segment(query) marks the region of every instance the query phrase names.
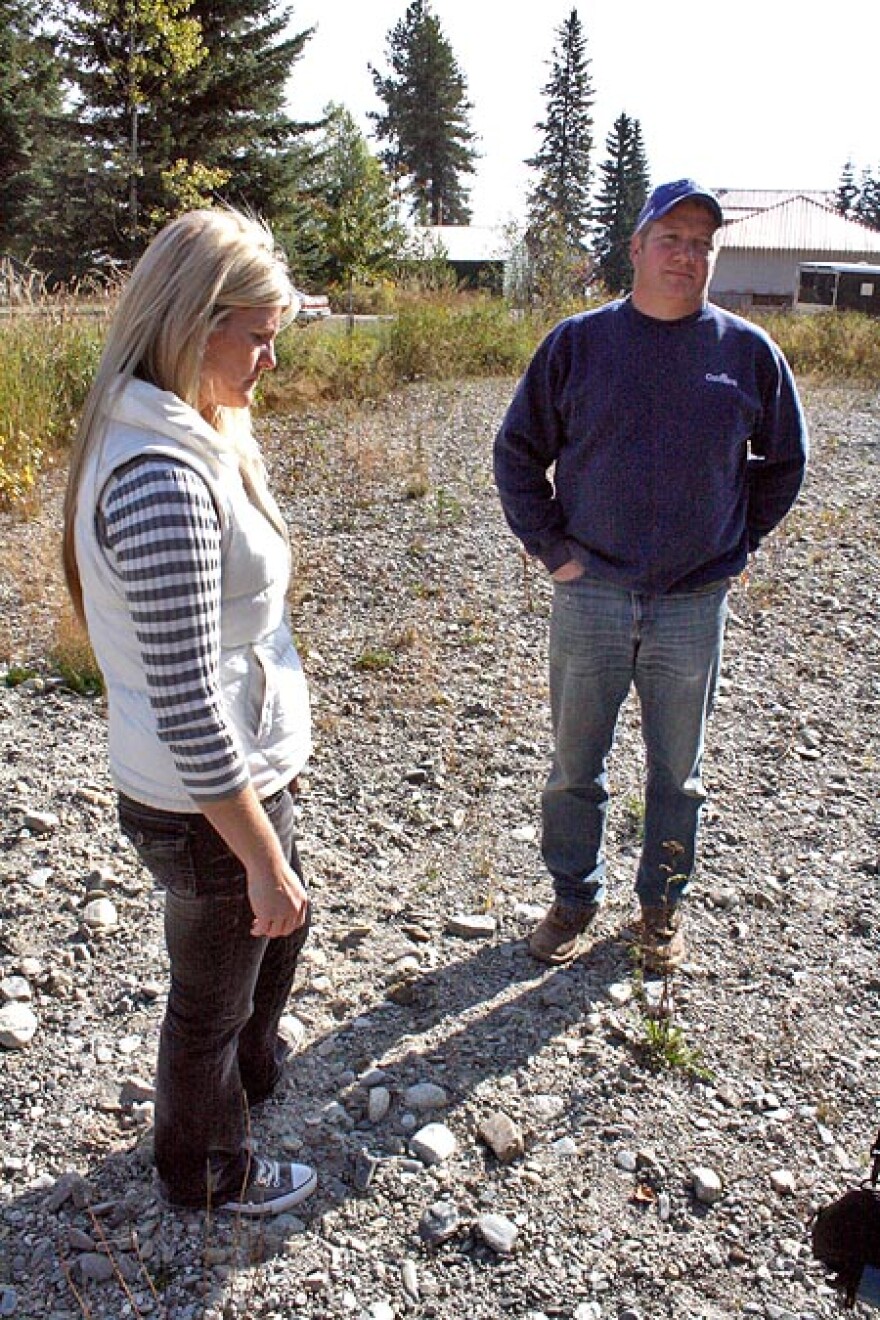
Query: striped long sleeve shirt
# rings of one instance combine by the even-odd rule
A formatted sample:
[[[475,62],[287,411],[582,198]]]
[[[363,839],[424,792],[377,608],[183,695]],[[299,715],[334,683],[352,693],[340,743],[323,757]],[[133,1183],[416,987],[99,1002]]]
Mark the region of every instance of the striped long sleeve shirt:
[[[139,642],[150,702],[156,718],[158,735],[172,755],[180,777],[195,802],[220,800],[239,791],[248,781],[248,767],[225,715],[219,676],[221,585],[221,534],[218,516],[205,481],[189,467],[170,459],[150,457],[137,460],[116,473],[106,488],[99,508],[99,534],[122,583]]]

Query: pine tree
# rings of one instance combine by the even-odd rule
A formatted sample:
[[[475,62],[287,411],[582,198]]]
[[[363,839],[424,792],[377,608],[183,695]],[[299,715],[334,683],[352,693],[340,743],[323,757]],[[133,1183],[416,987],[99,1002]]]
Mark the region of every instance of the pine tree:
[[[466,82],[428,0],[411,0],[404,16],[386,37],[386,58],[392,72],[385,74],[369,66],[376,92],[385,107],[384,112],[372,114],[377,141],[387,144],[380,158],[411,200],[411,211],[423,224],[467,224],[470,219],[466,188],[460,176],[475,173],[474,135],[470,128]]]
[[[91,219],[87,257],[99,253],[125,258],[136,256],[159,226],[180,210],[220,197],[255,210],[270,220],[290,209],[295,175],[295,145],[307,126],[297,124],[282,113],[286,80],[310,32],[282,37],[291,14],[271,0],[82,0],[68,14],[64,35],[70,78],[79,98],[72,122],[78,125],[79,153],[70,181],[74,195],[67,203],[66,223],[75,234],[82,226],[85,207]]]
[[[859,188],[855,180],[855,173],[853,161],[849,158],[844,165],[836,192],[835,199],[836,208],[842,215],[847,216],[851,214],[859,195]]]
[[[48,174],[53,156],[55,137],[53,121],[60,109],[61,99],[60,67],[57,61],[52,38],[42,32],[32,4],[18,0],[0,0],[0,250],[23,259],[30,256],[35,245],[35,227],[50,190]]]
[[[629,256],[629,243],[640,211],[647,197],[649,182],[648,166],[642,142],[640,123],[621,112],[606,139],[607,158],[600,166],[600,181],[595,212],[596,231],[593,248],[597,263],[597,275],[611,293],[629,291],[632,283],[632,271]]]
[[[858,193],[850,213],[852,217],[871,228],[880,230],[880,177],[872,174],[869,170],[865,169],[862,173]]]
[[[591,157],[593,148],[592,87],[586,50],[586,40],[577,10],[573,8],[557,32],[557,43],[553,50],[550,78],[542,90],[546,98],[546,117],[537,126],[542,135],[542,143],[536,155],[525,162],[539,174],[529,198],[529,227],[532,235],[555,233],[574,251],[585,246],[590,220]]]
[[[142,243],[143,222],[155,192],[156,163],[153,157],[150,128],[164,106],[169,81],[176,71],[189,72],[203,57],[199,25],[187,12],[191,0],[85,0],[68,11],[63,43],[68,61],[68,74],[78,96],[72,124],[84,150],[89,176],[83,183],[81,201],[93,215],[95,244],[116,256],[134,257]]]
[[[217,189],[228,201],[247,206],[275,223],[290,210],[300,173],[310,157],[304,135],[317,125],[293,121],[284,111],[287,83],[313,29],[291,33],[292,9],[273,0],[190,0],[189,15],[199,23],[205,57],[194,70],[175,79],[161,125],[162,154],[171,157],[183,174],[201,168],[223,178]]]

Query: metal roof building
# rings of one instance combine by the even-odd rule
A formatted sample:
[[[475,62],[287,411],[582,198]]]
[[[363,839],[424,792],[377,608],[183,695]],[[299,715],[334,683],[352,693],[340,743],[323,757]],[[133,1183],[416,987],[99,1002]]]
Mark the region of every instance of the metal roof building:
[[[504,227],[478,226],[414,226],[410,232],[407,255],[416,260],[423,261],[440,258],[449,263],[463,287],[492,289],[499,292],[506,287],[516,269],[523,259],[521,242]]]
[[[735,211],[729,220],[723,190],[720,195],[725,212],[725,222],[720,237],[720,249],[710,287],[710,296],[716,303],[733,308],[754,305],[791,306],[795,299],[798,282],[798,269],[801,263],[823,261],[877,262],[880,258],[880,232],[843,216],[811,195],[803,194],[789,195],[775,204],[749,212]]]

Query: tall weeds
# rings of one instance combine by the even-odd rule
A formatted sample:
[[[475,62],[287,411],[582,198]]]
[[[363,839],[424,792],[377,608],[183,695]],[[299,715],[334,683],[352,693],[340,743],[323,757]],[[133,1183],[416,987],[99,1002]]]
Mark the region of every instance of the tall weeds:
[[[71,432],[98,361],[102,327],[95,318],[68,314],[63,308],[42,313],[13,315],[0,321],[0,506],[27,510],[36,498],[36,481],[48,456],[68,446]]]
[[[549,326],[578,307],[516,313],[501,299],[444,290],[399,296],[394,314],[349,324],[343,319],[305,329],[292,328],[278,341],[279,371],[262,382],[259,408],[275,413],[345,399],[355,403],[382,396],[401,382],[491,375],[518,376]],[[35,503],[38,476],[48,457],[64,452],[98,358],[105,315],[76,315],[73,305],[50,304],[44,310],[0,318],[0,506],[25,511]],[[857,313],[815,315],[754,312],[754,320],[767,328],[786,354],[796,374],[826,381],[875,382],[880,376],[880,322]]]

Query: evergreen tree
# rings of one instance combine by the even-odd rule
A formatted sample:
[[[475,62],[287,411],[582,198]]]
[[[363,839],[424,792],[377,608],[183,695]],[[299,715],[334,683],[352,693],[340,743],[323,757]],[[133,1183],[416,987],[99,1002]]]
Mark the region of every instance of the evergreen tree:
[[[600,166],[600,181],[594,218],[596,227],[593,249],[597,264],[597,275],[610,293],[627,292],[632,286],[632,271],[629,255],[629,243],[640,211],[647,197],[649,184],[648,166],[642,142],[640,123],[621,112],[606,139],[607,157]]]
[[[315,125],[293,121],[284,111],[288,79],[314,29],[291,33],[292,9],[276,0],[189,0],[188,14],[199,23],[205,57],[192,71],[174,79],[162,120],[156,127],[161,136],[159,153],[173,161],[180,177],[186,178],[201,169],[222,178],[216,187],[226,200],[249,207],[274,223],[291,211],[300,174],[310,158],[305,136]]]
[[[145,222],[156,194],[158,170],[151,139],[151,126],[164,110],[169,83],[176,72],[187,73],[204,57],[198,22],[187,14],[191,0],[84,0],[68,12],[63,44],[77,101],[70,127],[80,142],[87,171],[78,199],[93,217],[94,247],[121,257],[134,257],[143,243]]]
[[[880,178],[865,169],[862,173],[858,193],[850,213],[852,217],[871,228],[880,230]]]
[[[48,195],[50,185],[49,176],[55,139],[54,122],[61,105],[61,78],[53,40],[41,30],[33,5],[24,0],[0,0],[0,250],[23,259],[30,256],[35,245],[35,226]]]
[[[423,224],[467,224],[470,219],[466,188],[460,176],[475,173],[474,135],[468,124],[472,105],[467,99],[466,82],[428,0],[411,0],[404,16],[387,35],[386,56],[391,72],[385,75],[370,66],[376,93],[385,106],[384,112],[372,114],[377,140],[387,145],[380,158],[410,198],[412,212]]]
[[[529,226],[532,236],[555,232],[574,252],[585,245],[590,221],[591,158],[593,147],[593,92],[586,53],[586,40],[577,10],[573,8],[557,32],[557,43],[553,50],[550,78],[542,90],[546,98],[546,117],[537,126],[542,135],[542,142],[537,154],[525,162],[539,174],[529,198]]]
[[[87,258],[97,253],[124,258],[136,256],[159,226],[178,211],[222,197],[273,220],[292,205],[295,145],[307,126],[296,124],[282,113],[286,79],[311,32],[282,37],[291,13],[271,0],[82,0],[68,12],[64,37],[70,79],[78,95],[72,125],[78,125],[78,151],[68,172],[74,195],[68,194],[65,222],[75,236],[89,215]]]
[[[836,208],[842,215],[847,216],[851,214],[859,195],[859,188],[855,180],[854,164],[849,158],[844,165],[836,192],[835,199]]]

